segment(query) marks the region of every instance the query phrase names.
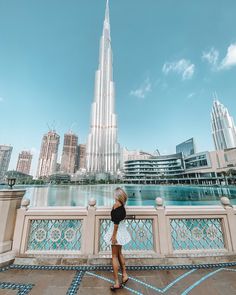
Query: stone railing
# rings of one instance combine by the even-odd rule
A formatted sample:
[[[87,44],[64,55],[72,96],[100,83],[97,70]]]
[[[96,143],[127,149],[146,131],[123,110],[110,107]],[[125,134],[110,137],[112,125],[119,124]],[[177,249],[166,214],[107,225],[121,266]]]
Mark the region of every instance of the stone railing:
[[[127,207],[127,217],[125,221],[132,238],[131,242],[124,247],[125,257],[138,258],[188,258],[200,256],[210,256],[219,257],[236,255],[236,207],[231,206],[228,198],[222,197],[220,206],[188,206],[165,207],[161,198],[156,198],[156,207]],[[18,257],[47,257],[94,259],[110,257],[110,248],[103,239],[105,233],[110,225],[110,208],[96,207],[96,200],[91,200],[87,208],[81,207],[63,207],[29,208],[29,200],[23,200],[21,208],[17,210],[17,216],[13,242],[13,249]]]

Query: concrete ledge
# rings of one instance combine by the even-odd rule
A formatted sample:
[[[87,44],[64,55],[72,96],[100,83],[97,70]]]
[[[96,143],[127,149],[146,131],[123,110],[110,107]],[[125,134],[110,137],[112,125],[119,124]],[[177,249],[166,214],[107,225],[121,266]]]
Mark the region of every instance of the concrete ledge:
[[[236,256],[234,253],[233,255],[211,256],[186,257],[178,257],[174,256],[170,257],[159,257],[139,258],[125,257],[127,266],[136,265],[180,265],[207,264],[211,264],[228,263],[236,261]],[[72,266],[79,265],[111,265],[111,257],[107,257],[93,256],[88,258],[84,257],[70,257],[42,256],[40,257],[17,257],[14,262],[14,264],[21,265],[61,265]]]
[[[14,251],[10,251],[5,253],[0,254],[0,267],[3,267],[13,263],[15,258],[15,253]]]

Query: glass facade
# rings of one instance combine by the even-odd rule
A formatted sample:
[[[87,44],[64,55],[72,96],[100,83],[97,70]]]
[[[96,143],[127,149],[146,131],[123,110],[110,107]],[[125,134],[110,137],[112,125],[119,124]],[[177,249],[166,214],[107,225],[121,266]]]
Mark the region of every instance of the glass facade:
[[[185,161],[185,165],[187,171],[189,169],[200,168],[204,168],[211,167],[210,160],[208,154],[209,153],[199,153],[201,154],[196,154],[192,156],[188,157],[183,161]]]
[[[186,157],[192,155],[196,153],[195,142],[194,143],[194,138],[192,138],[176,146],[176,153],[183,153],[183,156]]]

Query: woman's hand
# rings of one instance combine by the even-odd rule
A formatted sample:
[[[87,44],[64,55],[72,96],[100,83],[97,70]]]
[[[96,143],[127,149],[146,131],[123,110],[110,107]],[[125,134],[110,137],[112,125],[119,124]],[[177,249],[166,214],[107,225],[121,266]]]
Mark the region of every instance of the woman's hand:
[[[117,239],[115,235],[112,235],[111,240],[112,245],[118,244],[117,243]]]

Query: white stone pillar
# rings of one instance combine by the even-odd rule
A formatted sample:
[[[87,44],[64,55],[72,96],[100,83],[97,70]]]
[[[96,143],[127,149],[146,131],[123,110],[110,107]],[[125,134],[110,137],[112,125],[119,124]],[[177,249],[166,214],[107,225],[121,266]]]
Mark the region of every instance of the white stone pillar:
[[[88,213],[87,218],[84,230],[84,252],[86,256],[92,256],[94,253],[95,245],[95,241],[96,217],[95,212],[96,214],[96,201],[95,199],[91,199],[90,201],[89,199],[89,204],[88,209],[87,207]]]
[[[170,246],[168,240],[168,234],[167,219],[166,217],[164,203],[162,198],[158,197],[157,199],[156,197],[156,207],[158,218],[158,229],[159,237],[156,237],[156,243],[158,243],[158,238],[159,240],[160,250],[160,254],[164,256],[170,253]]]
[[[232,242],[232,250],[235,254],[236,252],[236,232],[235,228],[236,222],[236,216],[235,211],[233,206],[231,205],[230,200],[228,197],[223,197],[225,196],[221,197],[221,203],[226,211],[227,213],[227,219],[229,228],[230,240],[231,244]]]
[[[13,260],[15,256],[12,250],[13,235],[15,226],[16,216],[17,209],[20,208],[21,201],[25,193],[25,190],[4,190],[0,192],[0,266],[8,263]]]

